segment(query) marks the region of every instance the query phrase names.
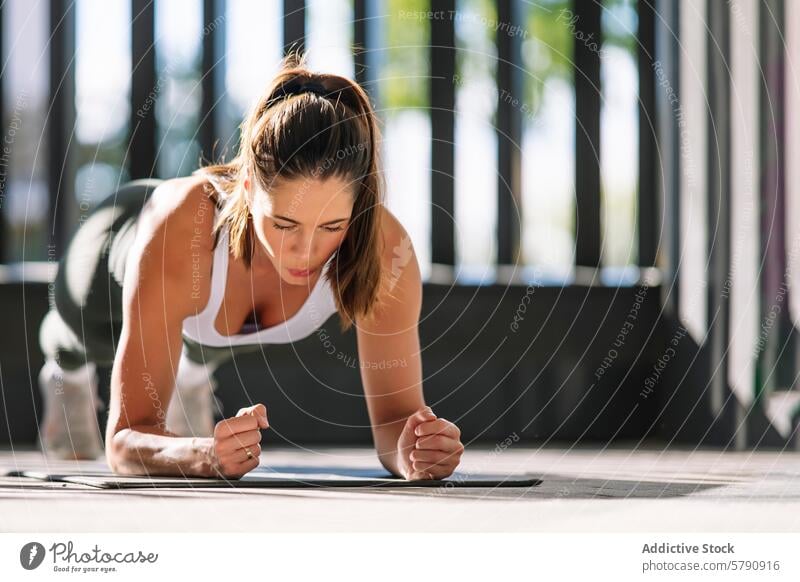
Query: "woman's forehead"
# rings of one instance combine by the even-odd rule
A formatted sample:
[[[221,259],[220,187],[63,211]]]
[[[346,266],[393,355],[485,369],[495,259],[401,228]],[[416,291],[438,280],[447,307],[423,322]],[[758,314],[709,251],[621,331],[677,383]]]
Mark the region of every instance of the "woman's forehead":
[[[330,215],[334,218],[347,215],[353,207],[353,186],[341,180],[333,179],[316,180],[312,179],[283,180],[267,191],[260,186],[256,184],[256,193],[260,203],[265,209],[273,214],[288,215],[301,222],[305,219],[314,220]]]
[[[270,197],[277,203],[284,203],[288,200],[296,198],[311,202],[321,202],[348,199],[352,200],[356,185],[351,181],[336,177],[331,177],[322,179],[311,177],[298,177],[300,178],[283,179],[273,181],[268,188],[264,188],[256,181],[254,185],[256,193]]]

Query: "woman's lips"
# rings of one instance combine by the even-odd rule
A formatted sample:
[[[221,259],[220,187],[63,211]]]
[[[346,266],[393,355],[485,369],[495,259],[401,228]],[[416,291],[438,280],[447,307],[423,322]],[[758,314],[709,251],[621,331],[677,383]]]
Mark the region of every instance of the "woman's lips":
[[[311,275],[314,271],[315,270],[301,269],[302,270],[288,268],[287,270],[294,276],[301,277],[305,277]]]

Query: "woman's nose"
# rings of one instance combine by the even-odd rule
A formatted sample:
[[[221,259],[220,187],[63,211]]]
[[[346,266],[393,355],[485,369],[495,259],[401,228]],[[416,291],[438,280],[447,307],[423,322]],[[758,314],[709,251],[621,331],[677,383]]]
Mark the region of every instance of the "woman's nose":
[[[298,233],[294,236],[290,237],[289,241],[289,250],[296,255],[308,258],[314,255],[314,250],[315,242],[312,235],[306,235]]]

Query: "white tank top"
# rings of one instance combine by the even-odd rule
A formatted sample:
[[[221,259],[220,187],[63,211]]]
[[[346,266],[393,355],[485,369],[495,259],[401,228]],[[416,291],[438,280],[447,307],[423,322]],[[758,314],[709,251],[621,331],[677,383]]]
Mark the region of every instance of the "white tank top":
[[[289,319],[274,326],[258,329],[254,323],[246,323],[243,329],[249,331],[225,337],[216,330],[214,322],[222,304],[226,283],[229,258],[228,241],[228,224],[221,227],[217,245],[214,251],[211,276],[211,289],[208,302],[204,309],[195,315],[184,319],[182,331],[184,336],[200,344],[212,347],[227,347],[235,345],[253,344],[290,343],[305,338],[315,331],[332,315],[337,312],[333,291],[325,276],[333,257],[333,254],[325,264],[310,295],[297,313]]]

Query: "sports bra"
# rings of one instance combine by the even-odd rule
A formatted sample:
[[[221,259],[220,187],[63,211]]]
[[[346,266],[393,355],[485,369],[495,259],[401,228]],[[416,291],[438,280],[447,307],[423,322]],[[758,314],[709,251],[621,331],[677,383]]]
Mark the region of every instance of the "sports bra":
[[[253,344],[290,343],[305,338],[315,331],[332,315],[337,312],[333,291],[326,277],[333,255],[325,263],[315,285],[307,299],[298,312],[287,320],[273,326],[259,329],[256,323],[246,323],[241,330],[246,332],[227,336],[221,334],[216,330],[214,323],[223,301],[226,284],[229,259],[228,236],[228,224],[221,227],[217,245],[214,250],[211,277],[211,289],[208,302],[202,311],[183,320],[182,334],[198,344],[214,347],[226,347],[236,345]],[[215,215],[220,211],[215,207]]]

